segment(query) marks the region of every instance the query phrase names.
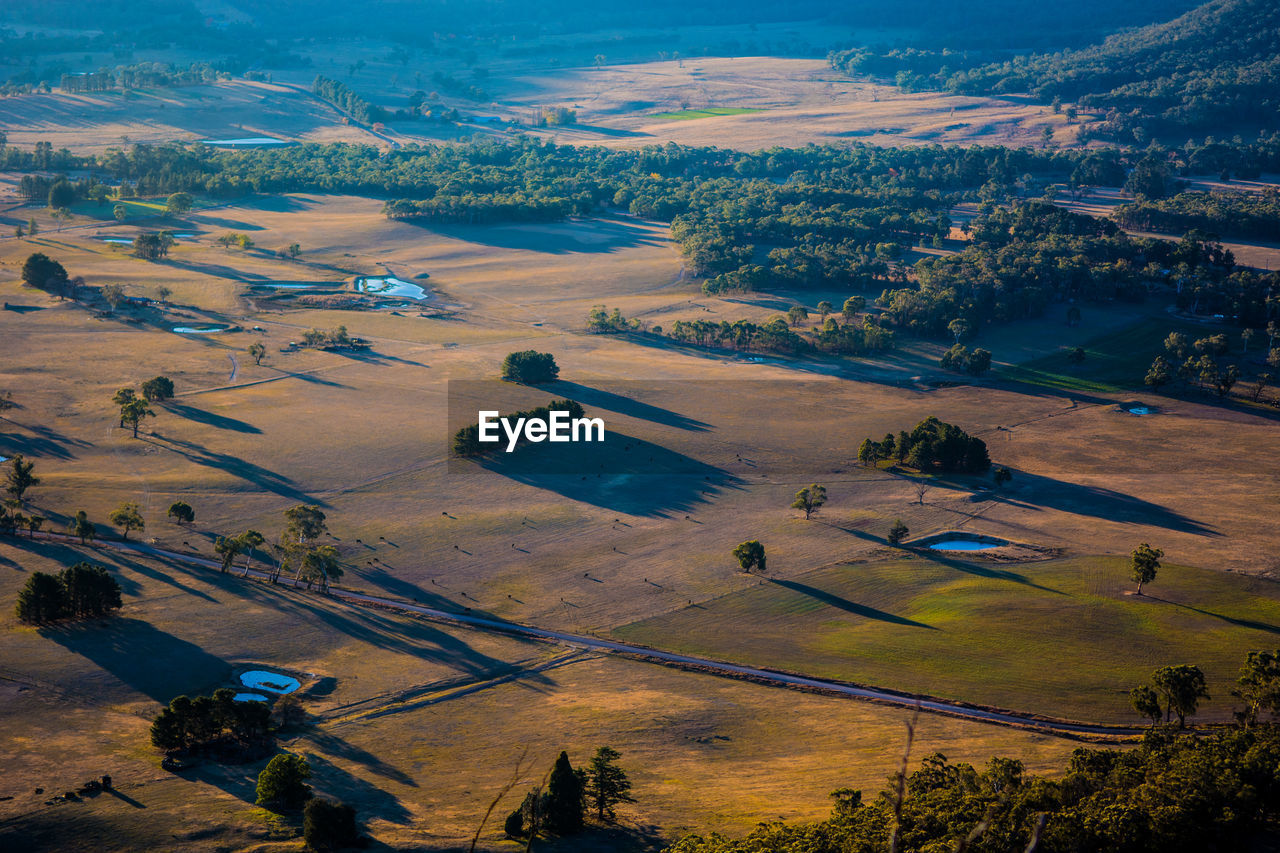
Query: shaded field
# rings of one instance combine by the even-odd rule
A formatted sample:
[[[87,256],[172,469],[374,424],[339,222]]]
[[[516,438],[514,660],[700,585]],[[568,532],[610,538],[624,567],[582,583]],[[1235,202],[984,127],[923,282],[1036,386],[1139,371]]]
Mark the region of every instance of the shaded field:
[[[648,117],[654,120],[668,120],[681,121],[721,116],[750,114],[765,111],[760,108],[707,107],[700,109],[689,109],[655,114]]]
[[[1143,597],[1128,595],[1127,562],[1121,558],[1079,558],[1018,565],[989,565],[939,557],[921,556],[906,560],[841,565],[787,579],[772,579],[692,609],[624,626],[612,632],[620,638],[738,662],[775,667],[1052,716],[1130,724],[1136,722],[1126,694],[1163,664],[1194,663],[1204,668],[1214,701],[1205,704],[1201,719],[1219,721],[1230,719],[1230,689],[1247,650],[1280,646],[1280,584],[1183,566],[1167,565]]]

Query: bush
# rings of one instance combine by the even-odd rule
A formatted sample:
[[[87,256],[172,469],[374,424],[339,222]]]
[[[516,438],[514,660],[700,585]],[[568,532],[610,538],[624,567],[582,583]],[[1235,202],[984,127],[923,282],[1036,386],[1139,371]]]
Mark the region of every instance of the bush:
[[[510,353],[504,360],[502,367],[502,379],[527,384],[537,384],[555,381],[560,373],[553,355],[529,350]]]

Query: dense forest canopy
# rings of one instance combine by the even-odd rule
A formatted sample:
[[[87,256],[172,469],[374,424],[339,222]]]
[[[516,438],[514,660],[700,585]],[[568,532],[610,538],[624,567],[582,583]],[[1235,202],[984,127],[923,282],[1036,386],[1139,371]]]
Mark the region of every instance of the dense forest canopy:
[[[959,94],[994,94],[1028,92],[1045,101],[1059,100],[1100,112],[1105,119],[1092,130],[1095,135],[1132,142],[1163,134],[1280,127],[1280,5],[1270,0],[1213,0],[1173,20],[1111,35],[1099,44],[1083,49],[1016,57],[983,65],[981,55],[952,51],[875,50],[855,48],[831,55],[833,65],[848,72],[890,75],[907,89],[936,88]]]

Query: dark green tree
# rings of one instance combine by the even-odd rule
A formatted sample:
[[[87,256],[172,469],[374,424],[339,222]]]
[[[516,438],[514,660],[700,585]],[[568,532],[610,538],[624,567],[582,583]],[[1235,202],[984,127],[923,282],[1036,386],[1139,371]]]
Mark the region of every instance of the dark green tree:
[[[164,376],[157,376],[142,383],[142,393],[147,402],[163,402],[173,398],[174,394],[174,384],[170,379]]]
[[[1158,695],[1152,687],[1146,685],[1137,687],[1130,691],[1130,699],[1133,709],[1141,716],[1151,719],[1153,726],[1160,721],[1163,712]]]
[[[766,571],[766,558],[764,546],[757,540],[750,540],[741,543],[733,549],[732,554],[738,561],[742,570],[749,573],[754,568],[758,567],[761,572]]]
[[[1144,585],[1154,580],[1161,565],[1160,560],[1164,555],[1162,550],[1151,548],[1148,543],[1141,543],[1131,554],[1130,568],[1131,572],[1131,577],[1137,584],[1137,595],[1143,595],[1142,589]]]
[[[795,498],[790,507],[804,511],[806,520],[810,519],[813,513],[823,506],[827,500],[825,487],[818,484],[813,484],[802,489],[796,493]]]
[[[1280,716],[1280,650],[1249,651],[1235,687],[1231,691],[1231,695],[1242,700],[1246,706],[1235,714],[1245,728],[1254,726],[1264,711],[1274,717]]]
[[[502,363],[502,378],[507,380],[524,384],[541,384],[555,381],[559,375],[559,369],[552,354],[528,350],[508,354]]]
[[[566,836],[573,835],[582,831],[584,824],[584,783],[582,774],[571,766],[567,753],[562,751],[556,761],[549,778],[545,817],[546,827],[557,835]]]
[[[140,423],[147,417],[154,417],[155,413],[147,404],[145,400],[138,398],[133,398],[122,405],[120,411],[122,424],[128,424],[132,429],[132,435],[136,439]]]
[[[64,591],[66,613],[73,618],[95,618],[105,616],[122,607],[121,590],[119,584],[104,567],[86,562],[80,562],[60,572],[59,578]]]
[[[76,201],[76,193],[74,187],[65,179],[59,179],[50,186],[47,202],[50,209],[58,209],[70,207]]]
[[[311,775],[309,764],[303,756],[284,753],[273,757],[258,777],[256,789],[256,804],[288,809],[296,809],[304,804],[311,796],[311,790],[306,781]]]
[[[588,802],[595,811],[599,820],[615,820],[615,806],[621,803],[636,802],[630,794],[631,784],[626,774],[616,763],[622,754],[607,746],[601,746],[597,750],[589,765],[585,792]]]
[[[23,454],[17,452],[11,460],[10,470],[7,475],[5,489],[8,494],[12,496],[13,501],[19,506],[23,505],[24,497],[30,488],[40,483],[40,479],[33,474],[34,462],[26,460]]]
[[[129,533],[133,530],[145,530],[145,521],[140,512],[139,504],[132,502],[125,502],[116,507],[109,515],[109,522],[123,530],[123,539],[127,541]]]
[[[96,531],[93,523],[89,520],[85,511],[79,510],[75,515],[69,524],[68,529],[69,533],[80,538],[82,543],[85,544],[96,537]]]
[[[185,502],[181,501],[176,501],[168,508],[167,517],[172,518],[179,524],[195,522],[195,514],[193,508]]]
[[[1198,666],[1184,664],[1162,667],[1152,675],[1152,685],[1165,701],[1165,720],[1169,719],[1170,714],[1177,715],[1179,727],[1184,727],[1186,717],[1195,714],[1200,698],[1211,698],[1207,692],[1204,674]]]
[[[307,801],[303,813],[303,836],[309,850],[327,852],[358,846],[359,839],[354,808],[348,805],[317,797]]]
[[[889,531],[887,541],[892,545],[899,545],[909,532],[909,528],[903,523],[901,519],[896,519]]]
[[[43,624],[57,621],[66,615],[64,590],[61,582],[57,576],[37,571],[28,577],[27,581],[19,593],[16,606],[16,615],[20,621],[29,624]]]

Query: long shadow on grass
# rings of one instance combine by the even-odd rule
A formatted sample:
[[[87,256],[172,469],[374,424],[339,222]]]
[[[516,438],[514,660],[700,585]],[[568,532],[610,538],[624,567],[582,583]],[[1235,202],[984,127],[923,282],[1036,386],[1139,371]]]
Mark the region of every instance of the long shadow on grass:
[[[650,442],[615,432],[607,432],[603,442],[527,445],[511,453],[500,450],[477,461],[484,468],[518,482],[557,493],[570,499],[630,514],[654,517],[670,517],[679,513],[687,513],[727,489],[739,488],[740,480],[729,472]],[[449,464],[466,465],[468,461],[454,459]]]
[[[575,225],[555,222],[520,225],[458,225],[400,220],[406,224],[417,225],[433,232],[456,239],[488,246],[526,251],[543,254],[607,254],[631,247],[664,245],[666,241],[656,236],[639,221],[615,217],[596,217],[590,223],[599,230],[591,236],[600,236],[605,239],[594,240],[588,239],[580,240],[571,235]]]
[[[842,597],[809,585],[789,580],[770,578],[771,583],[813,598],[829,606],[866,618],[895,624],[932,630],[939,630],[930,625],[864,605],[858,604]]]
[[[1059,595],[1070,595],[1059,590],[1044,586],[1019,573],[1003,569],[998,569],[976,563],[972,563],[941,556],[940,552],[936,552],[925,549],[916,550],[917,555],[929,561],[967,574],[990,579],[1008,581],[1031,587],[1043,591]]]
[[[73,449],[84,448],[93,446],[91,442],[73,438],[50,428],[37,425],[29,426],[5,418],[7,423],[26,431],[28,434],[6,431],[0,433],[0,455],[7,457],[20,453],[30,457],[68,460],[76,458]]]
[[[172,697],[204,688],[208,684],[224,681],[231,675],[231,665],[198,646],[159,629],[147,622],[125,616],[116,616],[108,619],[40,628],[40,634],[89,660],[133,689],[162,704],[167,704]]]
[[[165,408],[189,420],[221,429],[225,429],[243,433],[261,434],[262,430],[244,421],[211,412],[191,406],[170,401]]]
[[[605,409],[625,416],[692,431],[705,431],[711,428],[709,424],[663,408],[642,402],[620,394],[567,381],[560,381],[544,387],[587,407]]]
[[[1128,494],[1101,487],[1068,482],[1022,471],[1014,471],[1013,486],[1006,493],[989,492],[991,499],[1024,508],[1033,509],[1045,508],[1127,524],[1148,525],[1204,536],[1221,536],[1219,532],[1211,527],[1165,507]]]
[[[303,737],[317,748],[333,755],[361,765],[371,772],[396,783],[412,787],[418,787],[412,777],[377,756],[345,740],[325,731],[314,729],[306,733]]]
[[[321,791],[330,793],[336,798],[355,806],[364,819],[375,818],[404,826],[411,822],[411,815],[398,798],[369,781],[359,777],[339,767],[323,756],[308,752],[307,759],[313,774],[313,781]],[[404,777],[402,784],[417,786],[412,780]],[[316,745],[323,749],[335,752],[328,744]],[[310,738],[313,743],[318,738]]]
[[[1165,603],[1203,615],[1220,620],[1238,627],[1275,634],[1280,634],[1280,626],[1255,620],[1237,618],[1191,606],[1183,603],[1161,598],[1145,593],[1143,597]]]
[[[287,477],[232,455],[214,452],[198,444],[154,432],[149,435],[140,434],[138,439],[175,452],[196,464],[217,469],[236,476],[261,489],[303,503],[328,506],[323,500],[314,497],[301,490]]]

